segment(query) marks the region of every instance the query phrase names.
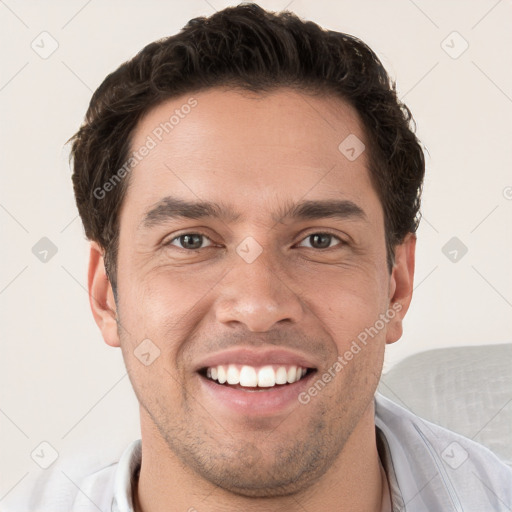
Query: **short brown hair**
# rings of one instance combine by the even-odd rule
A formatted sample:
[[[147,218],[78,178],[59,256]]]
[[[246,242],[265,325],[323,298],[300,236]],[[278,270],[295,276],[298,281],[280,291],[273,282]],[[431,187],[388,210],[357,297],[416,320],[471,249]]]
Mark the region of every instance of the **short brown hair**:
[[[261,92],[287,87],[313,94],[330,94],[346,101],[356,109],[362,121],[368,140],[369,170],[371,179],[383,207],[385,224],[388,267],[391,272],[394,259],[394,246],[402,242],[407,233],[416,231],[420,217],[419,209],[425,164],[423,150],[411,127],[414,122],[408,107],[398,99],[395,87],[377,56],[367,45],[354,36],[324,29],[312,22],[301,20],[291,12],[271,13],[254,4],[243,4],[217,12],[212,16],[193,19],[176,35],[151,43],[107,77],[93,95],[83,124],[72,138],[73,182],[77,206],[88,238],[98,242],[105,252],[105,266],[115,292],[120,209],[129,179],[124,179],[103,197],[94,192],[114,178],[126,161],[130,150],[131,138],[140,118],[158,104],[170,98],[218,86]]]

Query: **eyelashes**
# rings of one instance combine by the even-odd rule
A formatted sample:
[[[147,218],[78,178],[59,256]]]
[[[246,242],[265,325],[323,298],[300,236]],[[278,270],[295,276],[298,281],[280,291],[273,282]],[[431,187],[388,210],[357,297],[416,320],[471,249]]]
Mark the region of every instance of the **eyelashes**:
[[[170,241],[165,243],[164,246],[171,246],[189,252],[199,251],[199,250],[214,246],[213,241],[206,234],[198,232],[187,232],[174,237]],[[299,246],[322,251],[336,247],[342,247],[348,243],[335,234],[325,231],[316,231],[310,233],[303,237],[299,243]],[[209,244],[205,246],[201,243],[203,240],[207,240]],[[305,241],[310,241],[310,245],[306,246],[302,245]],[[314,247],[313,244],[317,244],[321,247]],[[337,242],[334,246],[332,244],[333,240]],[[327,240],[328,242],[327,246],[324,245]]]

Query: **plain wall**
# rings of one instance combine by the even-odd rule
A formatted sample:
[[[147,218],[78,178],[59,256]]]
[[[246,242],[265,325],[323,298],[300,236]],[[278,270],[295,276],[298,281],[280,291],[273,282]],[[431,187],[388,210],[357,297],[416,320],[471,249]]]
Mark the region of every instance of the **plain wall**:
[[[90,313],[86,288],[88,247],[74,203],[65,143],[81,123],[91,95],[107,74],[149,42],[176,32],[191,18],[237,3],[218,0],[170,1],[5,1],[0,4],[0,43],[2,58],[0,85],[1,135],[0,217],[2,240],[2,263],[0,267],[1,356],[0,361],[0,449],[0,498],[12,499],[39,470],[29,455],[43,441],[48,441],[63,458],[93,443],[105,456],[116,455],[138,432],[138,409],[119,351],[105,345]],[[374,49],[396,81],[399,93],[414,114],[419,137],[428,150],[422,222],[418,232],[416,286],[401,341],[387,348],[386,369],[412,353],[440,347],[511,342],[512,312],[512,153],[510,149],[512,104],[511,27],[512,3],[490,1],[360,1],[278,0],[258,2],[264,7],[279,10],[287,6],[296,13],[329,28],[357,35]],[[30,46],[42,31],[48,31],[60,46],[49,58],[43,60]],[[44,264],[31,251],[42,237],[50,238],[58,252]],[[443,248],[454,236],[468,248],[463,258],[459,247]],[[463,40],[452,32],[456,31],[470,44],[458,58],[451,58],[462,49]],[[453,262],[444,254],[453,250],[458,250],[458,261]]]

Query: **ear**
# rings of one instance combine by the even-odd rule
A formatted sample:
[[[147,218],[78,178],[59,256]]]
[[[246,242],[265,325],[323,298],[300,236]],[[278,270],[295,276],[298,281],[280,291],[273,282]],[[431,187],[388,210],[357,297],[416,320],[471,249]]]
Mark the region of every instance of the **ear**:
[[[402,322],[409,307],[412,298],[415,263],[415,259],[416,237],[414,233],[409,233],[405,238],[403,242],[395,247],[395,261],[389,283],[389,310],[395,312],[394,317],[389,322],[386,334],[386,343],[390,344],[399,340],[403,333]]]
[[[113,291],[105,269],[103,251],[96,242],[91,242],[88,277],[89,300],[93,316],[102,334],[104,341],[109,345],[113,347],[120,347],[117,325],[117,314]]]

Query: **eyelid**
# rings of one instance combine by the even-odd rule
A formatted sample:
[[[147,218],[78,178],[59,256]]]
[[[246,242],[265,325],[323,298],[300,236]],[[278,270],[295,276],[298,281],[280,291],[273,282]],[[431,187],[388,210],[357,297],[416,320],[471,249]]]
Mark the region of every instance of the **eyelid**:
[[[348,241],[343,239],[340,235],[334,233],[328,229],[315,229],[317,230],[313,230],[306,234],[301,236],[301,240],[297,243],[299,244],[311,236],[317,234],[324,234],[329,235],[336,239],[340,242],[337,246],[341,246],[349,244],[348,243]],[[334,247],[330,247],[328,248],[332,248]]]
[[[162,246],[171,246],[183,251],[190,252],[198,251],[202,249],[207,249],[205,248],[211,247],[215,244],[211,237],[203,232],[199,231],[184,231],[174,235],[170,239],[162,241]],[[177,240],[181,237],[186,235],[197,235],[201,236],[206,239],[209,240],[210,244],[206,246],[199,249],[186,249],[172,243]]]
[[[189,252],[199,251],[199,250],[214,246],[215,244],[211,237],[203,232],[199,231],[184,231],[174,235],[169,240],[162,243],[163,246],[172,246],[184,251]],[[177,240],[183,235],[198,235],[210,241],[210,244],[206,246],[199,249],[186,249],[178,246],[172,243]],[[325,234],[333,237],[338,240],[339,244],[335,246],[328,248],[334,248],[332,247],[347,245],[349,243],[339,236],[328,229],[315,229],[317,230],[312,230],[305,234],[302,234],[300,239],[297,245],[304,241],[311,236],[315,234]]]

